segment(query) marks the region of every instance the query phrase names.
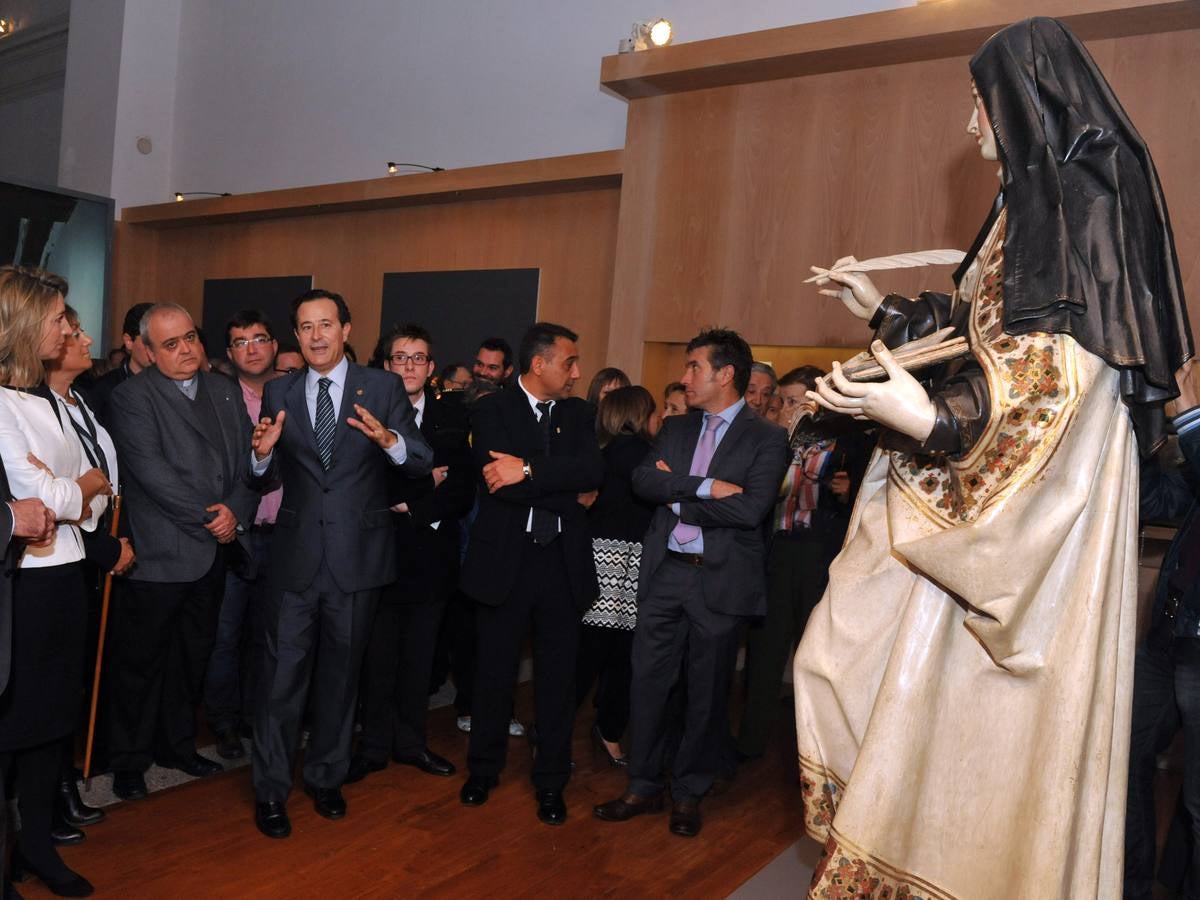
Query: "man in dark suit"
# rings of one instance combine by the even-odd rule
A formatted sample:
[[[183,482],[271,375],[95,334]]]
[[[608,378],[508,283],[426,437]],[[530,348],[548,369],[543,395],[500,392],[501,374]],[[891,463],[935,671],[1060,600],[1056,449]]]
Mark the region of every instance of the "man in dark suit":
[[[746,618],[766,613],[764,522],[772,509],[788,461],[786,432],[754,413],[743,400],[753,360],[747,343],[733,331],[714,330],[701,333],[688,344],[683,382],[690,413],[665,420],[657,441],[658,451],[633,471],[633,487],[639,495],[660,505],[643,542],[632,663],[630,780],[624,796],[594,808],[597,818],[620,822],[662,806],[665,713],[669,693],[686,665],[687,697],[682,738],[672,766],[670,831],[681,836],[698,835],[701,825],[699,805],[718,771],[728,734],[728,692],[736,655],[738,627]]]
[[[292,302],[292,321],[307,368],[267,383],[259,422],[253,437],[255,475],[269,481],[282,481],[283,493],[273,538],[266,612],[266,651],[255,712],[253,766],[257,826],[268,837],[282,838],[291,833],[285,803],[291,787],[292,756],[296,748],[307,695],[311,692],[312,729],[304,764],[304,783],[318,813],[330,819],[342,819],[347,808],[340,790],[348,771],[358,678],[380,588],[397,579],[393,515],[388,504],[388,476],[391,465],[416,478],[431,473],[433,453],[420,434],[401,380],[388,373],[351,364],[344,354],[351,328],[350,313],[340,294],[313,289]]]
[[[386,766],[388,757],[432,775],[451,776],[456,766],[427,747],[426,728],[430,679],[440,625],[459,572],[459,520],[471,509],[475,494],[475,476],[471,464],[467,416],[462,405],[441,402],[426,384],[435,367],[430,334],[421,326],[411,324],[395,326],[382,336],[372,362],[400,377],[416,414],[418,427],[434,452],[432,474],[418,480],[393,474],[391,497],[400,577],[384,588],[368,646],[361,687],[361,743],[345,781],[354,782]]]
[[[247,484],[251,426],[238,387],[230,380],[201,371],[198,333],[187,310],[172,304],[157,304],[145,313],[139,330],[154,365],[118,386],[111,397],[110,428],[120,456],[128,523],[138,555],[136,565],[114,604],[108,669],[109,747],[114,793],[127,800],[146,796],[143,774],[152,761],[198,776],[222,771],[222,766],[195,753],[195,714],[202,695],[204,673],[212,648],[224,581],[224,549],[251,525],[259,494]]]
[[[97,419],[107,427],[109,423],[109,405],[112,393],[123,382],[151,365],[149,352],[140,333],[140,325],[143,315],[155,304],[151,303],[139,303],[130,308],[126,313],[123,324],[122,337],[126,358],[122,364],[109,371],[85,387],[83,392]]]
[[[575,709],[574,678],[580,618],[598,594],[589,527],[577,495],[600,486],[605,469],[596,438],[591,406],[569,394],[579,376],[577,335],[560,325],[537,323],[523,337],[519,352],[520,375],[512,388],[480,399],[472,412],[472,447],[484,490],[470,535],[461,584],[462,591],[478,601],[477,672],[468,759],[470,774],[459,795],[465,806],[485,803],[505,764],[510,713],[522,638],[532,623],[537,737],[533,773],[539,819],[549,824],[561,824],[567,819],[563,791],[569,776],[570,742]]]

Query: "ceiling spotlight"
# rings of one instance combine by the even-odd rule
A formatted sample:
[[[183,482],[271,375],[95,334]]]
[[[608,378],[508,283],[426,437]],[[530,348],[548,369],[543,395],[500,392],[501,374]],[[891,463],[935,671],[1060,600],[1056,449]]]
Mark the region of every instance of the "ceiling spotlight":
[[[661,47],[670,44],[674,36],[674,29],[671,21],[665,18],[633,23],[631,31],[631,37],[620,42],[619,47],[619,52],[628,52],[645,50],[654,47]]]
[[[14,20],[6,18],[0,18],[0,37],[5,37],[10,35],[13,33],[15,26]]]
[[[410,168],[415,168],[425,170],[431,172],[438,172],[445,171],[444,167],[436,166],[430,166],[422,164],[404,163],[399,163],[390,161],[386,163],[388,174],[396,174],[399,168],[405,167]]]
[[[228,197],[233,195],[228,192],[174,192],[174,198],[175,202],[181,202],[187,197]]]

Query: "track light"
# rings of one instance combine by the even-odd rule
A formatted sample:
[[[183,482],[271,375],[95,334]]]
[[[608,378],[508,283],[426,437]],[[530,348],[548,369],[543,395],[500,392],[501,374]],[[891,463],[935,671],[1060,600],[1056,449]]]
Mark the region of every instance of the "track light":
[[[174,192],[174,200],[181,203],[187,197],[195,197],[199,196],[206,197],[228,197],[233,195],[228,192]]]
[[[406,163],[399,163],[390,161],[386,163],[388,174],[396,174],[399,168],[405,167],[421,169],[431,172],[438,172],[445,171],[444,167],[436,166],[430,166],[422,164]]]
[[[618,50],[622,53],[645,50],[656,47],[662,47],[671,43],[674,36],[674,30],[672,22],[664,17],[652,20],[633,23],[631,31],[631,37],[620,41]]]
[[[0,37],[6,37],[11,35],[15,28],[15,21],[8,18],[0,18]]]

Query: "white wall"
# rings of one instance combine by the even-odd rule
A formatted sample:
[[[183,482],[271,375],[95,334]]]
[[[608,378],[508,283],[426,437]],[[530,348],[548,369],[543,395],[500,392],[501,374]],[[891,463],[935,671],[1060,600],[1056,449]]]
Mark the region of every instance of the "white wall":
[[[68,0],[0,0],[0,17],[16,23],[15,33],[0,40],[0,138],[0,177],[51,186],[57,181],[67,47]]]
[[[72,14],[96,16],[95,8],[125,7],[119,40],[116,109],[108,108],[107,75],[89,81],[68,75],[62,172],[71,185],[92,191],[77,176],[93,136],[98,164],[110,166],[109,189],[120,206],[168,200],[174,190],[244,192],[383,176],[387,160],[460,167],[622,147],[627,106],[599,89],[600,58],[613,53],[633,21],[665,14],[674,21],[681,42],[911,5],[916,0],[652,0],[511,0],[505,4],[481,0],[257,0],[73,0]],[[70,121],[96,118],[85,107],[94,89],[112,125],[109,140],[95,122],[77,129]],[[112,55],[94,46],[79,51],[91,64],[71,67],[80,71],[112,69]],[[156,147],[150,157],[139,157],[134,141],[146,134]]]

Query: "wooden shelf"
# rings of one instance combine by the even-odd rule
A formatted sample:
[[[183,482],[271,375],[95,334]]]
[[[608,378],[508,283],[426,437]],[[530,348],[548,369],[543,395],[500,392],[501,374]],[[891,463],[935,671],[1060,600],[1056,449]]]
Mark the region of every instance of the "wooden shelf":
[[[647,51],[604,57],[601,68],[601,84],[613,93],[630,100],[665,94],[838,71],[972,54],[988,36],[1008,24],[1030,16],[1050,16],[1063,20],[1084,40],[1200,28],[1200,3],[1192,0],[943,0],[906,8],[675,45]]]
[[[614,150],[428,173],[389,176],[377,179],[286,189],[225,197],[183,201],[123,208],[121,219],[125,224],[162,228],[419,205],[619,187],[621,180],[622,150]]]

